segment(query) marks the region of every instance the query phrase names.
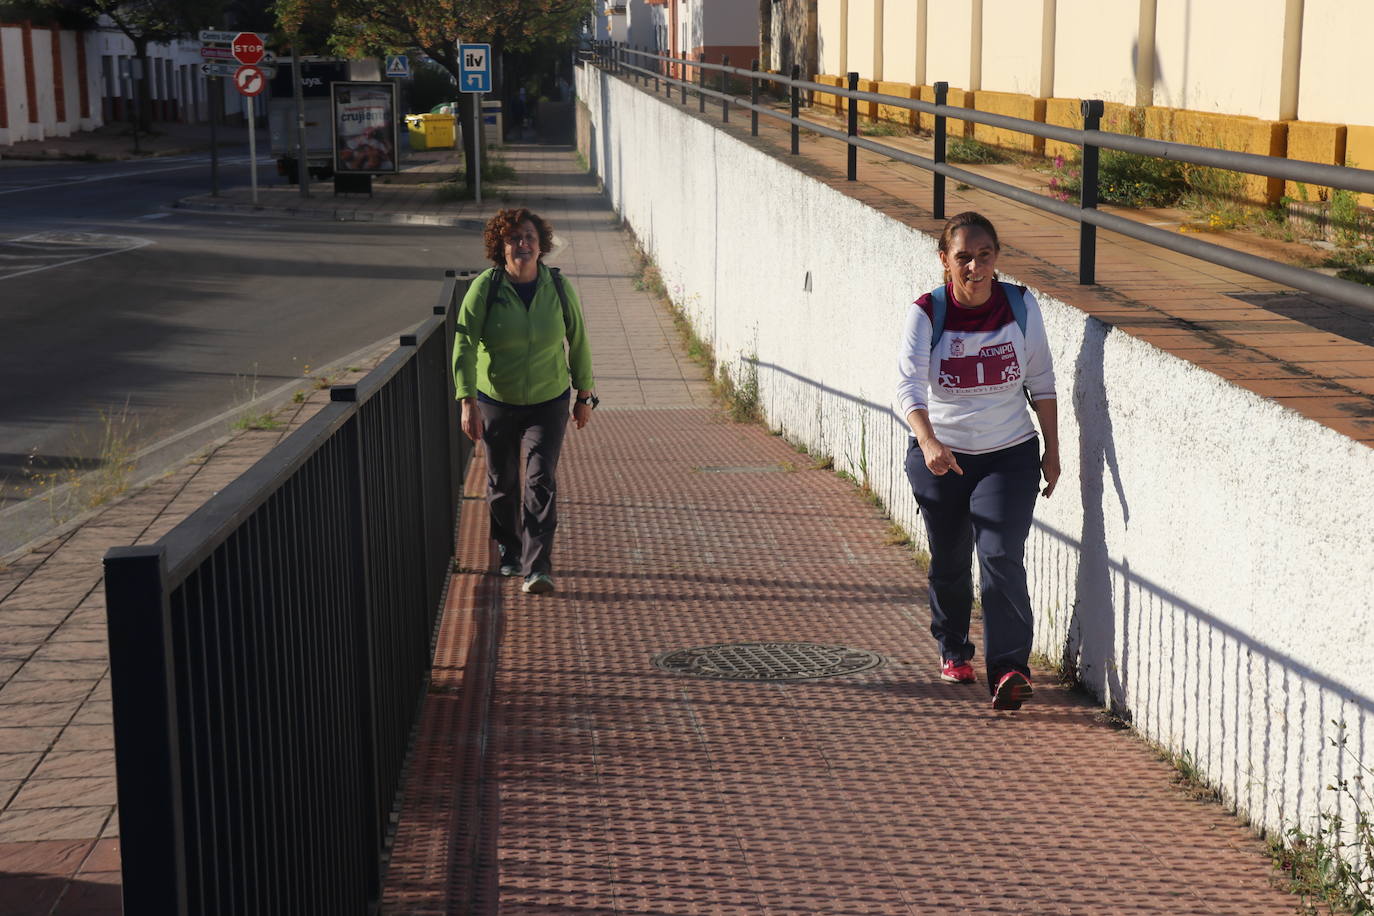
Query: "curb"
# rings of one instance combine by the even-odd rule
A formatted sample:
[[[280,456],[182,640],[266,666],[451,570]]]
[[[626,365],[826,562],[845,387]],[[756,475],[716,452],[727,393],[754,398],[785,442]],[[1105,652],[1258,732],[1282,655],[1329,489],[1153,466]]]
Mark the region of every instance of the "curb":
[[[388,224],[442,226],[447,227],[482,226],[481,221],[463,217],[434,214],[400,213],[332,208],[275,207],[230,201],[214,202],[191,198],[183,198],[170,206],[174,209],[190,212],[238,213],[246,215],[268,215],[295,219],[340,222],[366,222]]]

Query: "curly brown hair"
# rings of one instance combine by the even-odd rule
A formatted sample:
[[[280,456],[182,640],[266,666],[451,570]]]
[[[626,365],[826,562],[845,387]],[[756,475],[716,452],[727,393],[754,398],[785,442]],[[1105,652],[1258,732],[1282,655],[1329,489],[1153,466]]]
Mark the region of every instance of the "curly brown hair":
[[[526,208],[510,208],[498,211],[487,223],[484,232],[484,243],[486,256],[498,267],[504,267],[506,263],[504,248],[505,242],[514,235],[521,223],[528,220],[534,225],[539,237],[540,257],[551,252],[553,235],[552,226],[548,221]]]

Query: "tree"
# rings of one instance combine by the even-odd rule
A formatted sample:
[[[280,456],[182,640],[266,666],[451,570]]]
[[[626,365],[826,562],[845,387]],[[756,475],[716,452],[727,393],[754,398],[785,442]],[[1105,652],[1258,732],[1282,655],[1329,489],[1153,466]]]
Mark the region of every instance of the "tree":
[[[505,50],[520,50],[551,39],[570,41],[592,12],[595,0],[278,0],[277,13],[282,32],[296,36],[312,23],[330,22],[328,46],[336,54],[353,58],[399,52],[416,47],[458,80],[461,75],[457,41],[491,43],[494,60]],[[464,130],[465,176],[469,189],[475,186],[475,172],[471,167],[485,146]],[[469,124],[476,113],[476,94],[461,93],[464,119]]]

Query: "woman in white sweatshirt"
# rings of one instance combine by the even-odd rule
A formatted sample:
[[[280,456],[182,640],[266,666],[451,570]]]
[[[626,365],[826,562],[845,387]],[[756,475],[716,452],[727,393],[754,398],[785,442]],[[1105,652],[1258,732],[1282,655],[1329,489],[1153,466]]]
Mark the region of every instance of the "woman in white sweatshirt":
[[[995,267],[1000,248],[995,227],[982,215],[966,211],[949,219],[939,240],[939,256],[947,274],[944,286],[920,297],[910,308],[899,352],[898,410],[912,431],[905,467],[927,529],[931,555],[929,582],[932,630],[942,652],[941,679],[954,683],[971,683],[977,680],[971,662],[975,650],[968,636],[973,597],[971,555],[976,547],[980,568],[986,676],[995,709],[1017,709],[1032,695],[1029,662],[1032,640],[1032,617],[1023,556],[1037,493],[1050,497],[1060,475],[1057,406],[1052,360],[1038,303],[1025,288],[997,281]],[[1043,451],[1026,400],[1034,410],[1044,440]]]

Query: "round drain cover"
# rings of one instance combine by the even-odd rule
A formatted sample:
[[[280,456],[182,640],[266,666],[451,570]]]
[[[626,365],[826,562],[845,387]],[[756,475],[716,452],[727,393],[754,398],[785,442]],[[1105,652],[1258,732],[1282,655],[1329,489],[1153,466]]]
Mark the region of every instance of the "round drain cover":
[[[655,666],[665,671],[704,678],[734,680],[783,680],[806,679],[847,675],[877,667],[883,663],[883,658],[874,652],[842,646],[801,643],[735,643],[683,649],[657,655],[652,659]]]

